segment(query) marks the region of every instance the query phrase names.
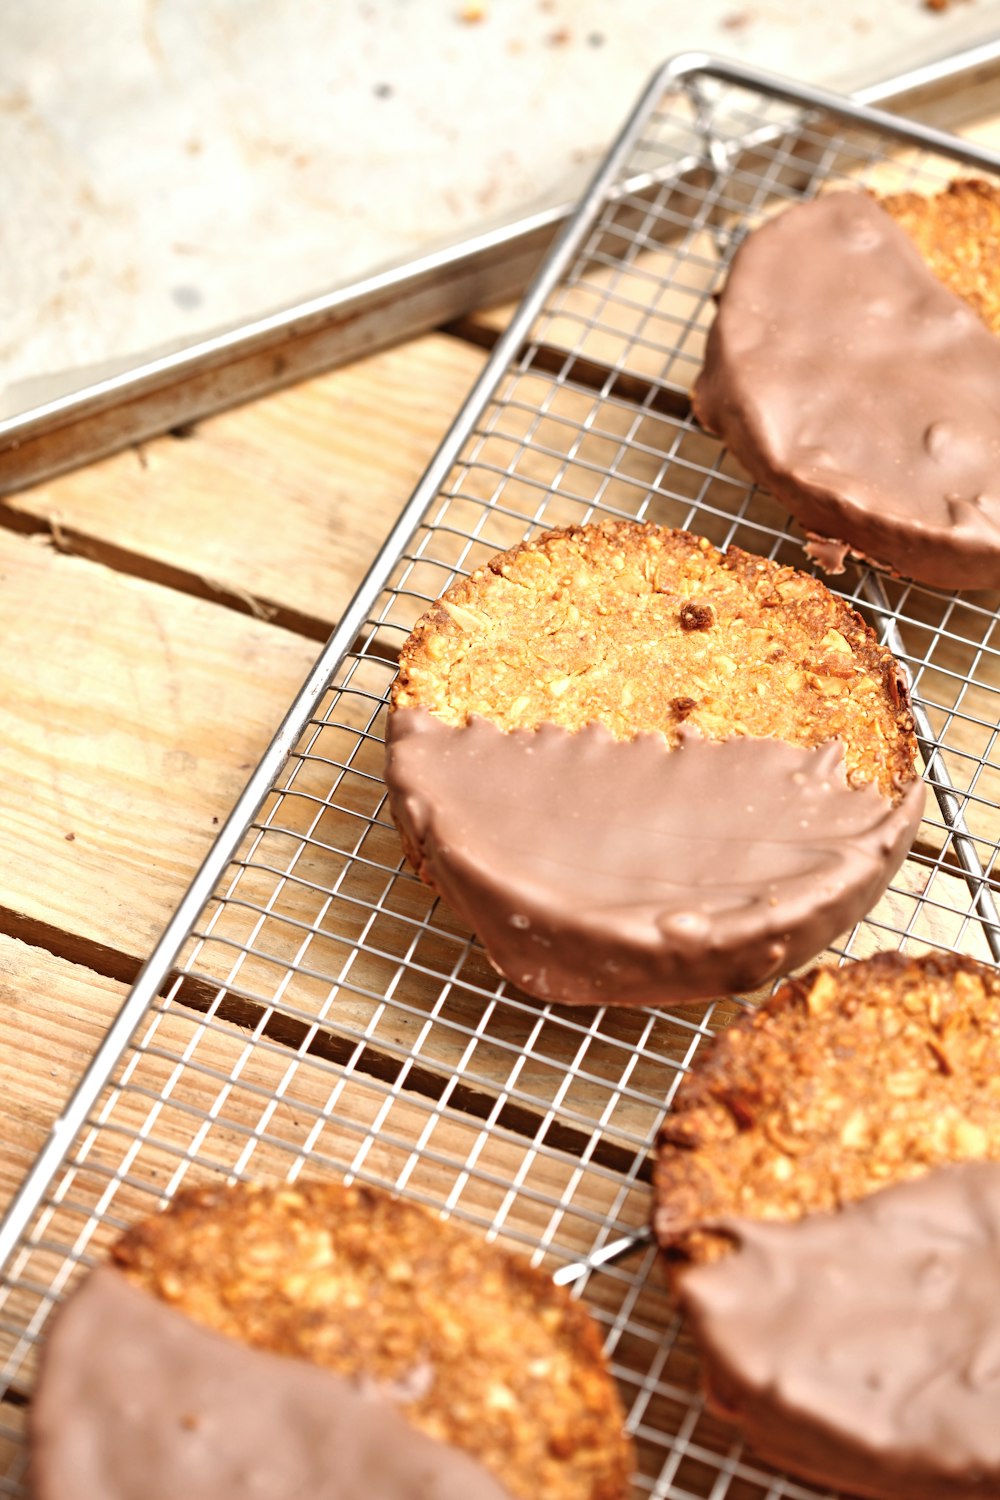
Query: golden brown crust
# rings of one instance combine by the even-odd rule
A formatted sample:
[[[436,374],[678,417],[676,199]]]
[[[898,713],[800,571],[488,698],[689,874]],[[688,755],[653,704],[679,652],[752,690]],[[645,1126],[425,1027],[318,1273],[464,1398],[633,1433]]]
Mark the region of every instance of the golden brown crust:
[[[596,1329],[582,1306],[525,1263],[414,1206],[365,1187],[313,1182],[286,1187],[207,1188],[180,1194],[165,1212],[136,1225],[112,1249],[112,1258],[132,1281],[206,1325],[261,1349],[305,1358],[344,1375],[363,1373],[406,1390],[407,1378],[431,1366],[433,1380],[404,1406],[408,1417],[424,1432],[472,1452],[522,1500],[620,1500],[627,1492],[632,1459],[617,1395],[604,1361]]]
[[[723,555],[705,539],[645,523],[614,522],[549,532],[498,556],[454,587],[421,619],[403,648],[392,707],[424,707],[456,726],[479,714],[507,730],[551,723],[573,730],[598,721],[621,739],[656,730],[675,746],[684,722],[713,740],[735,735],[771,736],[809,748],[836,737],[844,741],[848,779],[857,786],[873,781],[897,801],[900,787],[915,779],[915,744],[906,694],[895,661],[858,614],[814,577],[733,548]]]
[[[728,1242],[704,1226],[724,1216],[792,1220],[812,1212],[830,1210],[945,1163],[1000,1158],[1000,974],[968,957],[932,954],[916,959],[890,952],[838,968],[820,967],[786,984],[759,1010],[743,1017],[720,1035],[682,1084],[659,1141],[655,1178],[657,1235],[669,1254],[686,1259],[712,1259]]]
[[[879,199],[883,207],[913,239],[931,271],[942,283],[972,306],[994,333],[1000,333],[1000,189],[982,179],[957,179],[936,195],[926,196],[911,192],[890,195]]]

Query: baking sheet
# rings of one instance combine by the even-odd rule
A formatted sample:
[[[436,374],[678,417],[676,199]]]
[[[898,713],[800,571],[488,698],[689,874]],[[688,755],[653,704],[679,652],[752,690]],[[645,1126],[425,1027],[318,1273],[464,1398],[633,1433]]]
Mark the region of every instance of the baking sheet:
[[[843,4],[668,0],[345,0],[333,5],[294,0],[43,0],[31,6],[5,7],[0,26],[0,139],[5,147],[4,275],[0,282],[1,421],[148,359],[367,274],[577,194],[652,66],[672,51],[703,47],[804,79],[851,88],[1000,32],[1000,0],[964,0],[937,14],[919,0],[847,0]]]

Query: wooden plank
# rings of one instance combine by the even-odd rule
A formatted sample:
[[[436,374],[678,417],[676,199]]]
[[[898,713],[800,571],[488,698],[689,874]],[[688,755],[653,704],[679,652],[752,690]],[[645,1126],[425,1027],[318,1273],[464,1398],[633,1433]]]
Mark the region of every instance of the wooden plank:
[[[297,636],[154,584],[121,577],[22,537],[0,531],[0,626],[7,644],[0,680],[4,773],[18,790],[0,830],[0,905],[22,918],[131,957],[144,957],[208,845],[215,820],[224,815],[313,658],[313,645]],[[521,449],[518,429],[488,435],[476,462],[515,467],[503,495],[511,514],[492,513],[466,563],[479,561],[489,548],[512,540],[545,501],[547,519],[580,519],[623,416],[613,405],[591,420],[592,397],[567,391],[535,434],[547,439],[553,455]],[[656,476],[651,426],[648,445],[620,464],[604,495],[633,510]],[[978,668],[985,686],[963,699],[971,715],[952,730],[960,748],[984,752],[984,730],[971,716],[996,724],[996,688],[985,660]],[[960,678],[946,678],[951,652],[964,677],[982,618],[960,625],[969,636],[935,652],[933,666],[954,697]],[[659,498],[653,514],[672,523],[685,518],[681,490],[700,483],[700,468],[680,466],[663,484],[679,498]],[[470,474],[464,497],[448,502],[447,521],[469,530],[477,489],[484,495],[497,478],[482,466]],[[419,586],[434,595],[453,554],[431,551]],[[975,818],[984,838],[996,834],[990,806],[994,769],[981,779],[985,799]],[[558,456],[586,419],[585,443],[566,464]],[[528,377],[518,377],[527,400],[538,396]],[[458,543],[444,530],[432,546]],[[78,956],[107,969],[90,950]],[[554,480],[560,498],[545,499]],[[409,615],[417,614],[421,600],[410,600]],[[17,929],[30,939],[40,930]]]
[[[0,904],[6,929],[35,942],[40,933],[63,932],[64,952],[125,978],[149,951],[315,656],[314,644],[294,634],[141,580],[122,577],[92,563],[60,555],[41,542],[0,531],[0,635],[5,647],[0,675],[0,749],[8,793],[0,826]],[[115,954],[131,958],[124,967],[114,968]]]
[[[173,1006],[150,1014],[139,1026],[135,1049],[91,1118],[101,1120],[102,1139],[81,1157],[79,1177],[107,1187],[107,1172],[128,1171],[108,1212],[107,1232],[154,1208],[161,1193],[183,1180],[208,1180],[219,1170],[264,1178],[283,1177],[306,1150],[321,1164],[375,1174],[388,1184],[395,1180],[422,1136],[428,1160],[414,1164],[407,1178],[417,1196],[446,1197],[482,1128],[481,1122],[365,1076],[304,1051],[299,1053],[236,1024]],[[0,1209],[6,1206],[126,995],[123,986],[42,950],[0,934],[0,1084],[9,1122],[0,1149]],[[501,1131],[480,1160],[483,1170],[463,1203],[469,1217],[491,1218],[507,1191],[528,1144]],[[540,1160],[533,1176],[539,1195],[558,1198],[573,1162],[558,1163],[551,1154]],[[379,1140],[370,1135],[374,1117],[380,1116]],[[497,1179],[490,1185],[484,1175],[489,1162]]]
[[[3,500],[0,517],[9,526],[50,531],[59,547],[209,598],[218,597],[323,640],[329,633],[485,361],[482,352],[454,338],[438,335],[415,341],[202,422],[184,438],[166,436]]]
[[[532,1004],[489,1005],[496,980],[460,928],[412,879],[397,879],[398,842],[380,807],[378,744],[367,740],[319,826],[314,822],[357,735],[351,723],[325,730],[256,857],[271,868],[248,872],[207,947],[191,965],[202,978],[227,981],[235,994],[278,1009],[300,1026],[287,1037],[298,1045],[314,1019],[325,1037],[367,1046],[366,1064],[394,1083],[409,1078],[432,1099],[452,1097],[457,1069],[465,1075],[455,1095],[475,1116],[502,1090],[519,1129],[553,1106],[579,1147],[594,1119],[603,1117],[605,1138],[620,1163],[646,1141],[657,1110],[693,1040],[690,1026],[661,1023],[648,1035],[643,1014],[616,1014],[588,1035],[591,1020],[571,1013],[542,1022]],[[4,715],[28,719],[6,735],[11,747],[28,746],[12,767],[31,817],[5,823],[5,879],[42,919],[127,955],[166,917],[199,836],[207,843],[208,803],[191,790],[215,776],[221,804],[232,798],[234,723],[242,734],[252,705],[266,721],[269,704],[259,685],[271,679],[275,656],[299,666],[307,645],[279,631],[9,537],[0,537],[0,565],[9,583],[0,597],[22,623],[23,637],[12,636],[18,668],[32,629],[31,607],[63,637],[82,633],[81,618],[91,609],[98,623],[72,664],[73,683],[52,675],[52,657],[40,654],[30,693],[4,692]],[[940,935],[933,904],[918,918],[916,937],[981,948],[978,932],[957,916]],[[957,877],[935,874],[934,899],[967,913],[969,897]],[[913,870],[907,909],[874,914],[889,929],[905,926],[927,873]],[[170,672],[149,658],[152,643],[171,643]],[[304,834],[311,838],[289,881],[280,875]],[[237,713],[228,714],[222,684],[233,678],[241,700]],[[189,741],[190,767],[171,759]],[[67,849],[65,835],[68,812],[77,835]],[[129,658],[115,657],[101,627]],[[403,956],[413,961],[400,979],[396,965]],[[94,756],[90,741],[100,734],[102,754]],[[71,863],[79,874],[79,894],[68,873]],[[337,885],[343,899],[331,904],[328,893]]]
[[[465,1107],[474,1093],[494,1097],[502,1091],[518,1108],[520,1134],[530,1114],[538,1121],[557,1101],[564,1133],[587,1134],[587,1122],[602,1118],[604,1139],[625,1155],[628,1141],[648,1139],[676,1069],[683,1066],[694,1044],[700,1008],[690,1010],[690,1027],[651,1021],[644,1012],[612,1013],[597,1027],[591,1012],[566,1009],[542,1024],[539,1007],[516,1000],[493,1007],[487,1021],[483,1002],[467,985],[492,983],[481,956],[471,955],[446,1006],[439,1005],[444,974],[454,963],[446,913],[427,931],[418,958],[424,970],[393,986],[389,1001],[363,998],[365,980],[386,988],[377,953],[392,952],[383,932],[370,933],[331,1007],[329,980],[298,972],[279,1000],[279,1010],[324,1016],[323,1031],[369,1043],[365,1066],[377,1068],[375,1052],[398,1061],[411,1052],[415,1065],[390,1081],[376,1077],[371,1087],[376,1106],[424,1073],[438,1073],[444,1083],[460,1072],[459,1087],[436,1091],[449,1106]],[[153,1132],[162,1147],[154,1184],[176,1169],[193,1131],[212,1112],[216,1094],[228,1078],[241,1107],[217,1112],[201,1155],[232,1170],[256,1132],[254,1157],[276,1170],[283,1140],[302,1141],[322,1120],[339,1068],[319,1051],[295,1054],[271,1038],[256,1057],[246,1056],[247,1029],[216,1021],[206,1032],[201,1016],[179,1010],[148,1039],[149,1056],[133,1081],[132,1112],[114,1118],[132,1136],[179,1056],[201,1049],[178,1094],[169,1130]],[[0,1159],[0,1194],[9,1195],[123,998],[122,986],[48,954],[0,937],[0,1083],[12,1123]],[[909,863],[860,934],[853,957],[896,943],[895,932],[908,926],[917,949],[930,942],[953,943],[988,960],[981,933],[969,919],[969,896],[958,877]],[[256,945],[271,955],[270,968],[296,957],[281,935],[292,902],[283,902]],[[407,1136],[387,1124],[381,1148],[404,1161]],[[412,1106],[422,1128],[440,1104],[434,1094]],[[249,993],[264,966],[252,958],[239,988]],[[480,1112],[473,1108],[465,1134],[478,1133]],[[283,1098],[277,1122],[268,1103],[275,1091]],[[331,951],[339,912],[323,931]],[[447,948],[440,978],[434,979],[434,964]],[[301,1075],[293,1087],[286,1076],[291,1065]],[[211,945],[201,970],[214,968]],[[367,1088],[355,1083],[348,1092],[363,1096]],[[415,900],[430,899],[414,885]]]
[[[0,1097],[4,1102],[4,1127],[0,1142],[0,1214],[44,1142],[48,1131],[125,996],[126,986],[0,933]]]
[[[24,1474],[25,1456],[23,1446],[26,1427],[26,1412],[24,1408],[5,1402],[0,1409],[0,1475],[14,1483],[22,1480]]]
[[[86,968],[0,934],[0,1090],[7,1122],[0,1148],[0,1210],[6,1204],[126,995],[125,987]],[[195,1062],[178,1097],[207,1115],[224,1079],[232,1078],[231,1099],[222,1115],[235,1127],[224,1163],[230,1169],[247,1148],[248,1132],[258,1131],[270,1095],[282,1094],[281,1116],[267,1120],[271,1145],[285,1137],[301,1142],[326,1110],[337,1078],[337,1064],[286,1049],[271,1038],[252,1061],[246,1054],[249,1031],[218,1020],[206,1029],[202,1016],[177,1008],[146,1037],[148,1056],[137,1077],[130,1110],[116,1120],[134,1130],[181,1055]],[[591,1013],[563,1011],[570,1025],[560,1034],[558,1020],[536,1031],[517,1085],[510,1075],[526,1007],[501,1005],[494,1024],[480,1028],[481,1043],[461,1067],[488,1091],[497,1092],[500,1084],[538,1094],[538,1119],[573,1060],[582,1075],[562,1100],[566,1114],[603,1115],[610,1135],[622,1126],[617,1114],[609,1114],[610,1057],[616,1056],[619,1076],[627,1061],[626,1047],[647,1031],[647,1017],[633,1011],[610,1017],[580,1056]],[[890,929],[910,928],[916,949],[930,942],[954,943],[983,960],[990,959],[979,930],[969,918],[969,895],[957,876],[908,862],[860,935],[852,956],[858,957],[894,942]],[[430,1066],[456,1068],[470,1038],[457,1035],[460,1021],[473,1030],[480,1021],[473,996],[458,996],[438,1019],[435,1043],[416,1043],[424,1022],[389,1003],[387,1026],[370,1028],[369,1035],[394,1055],[406,1047]],[[622,1102],[634,1130],[649,1132],[656,1098],[664,1096],[670,1073],[662,1059],[672,1051],[680,1064],[680,1046],[671,1046],[667,1027],[660,1025],[656,1035],[642,1036],[642,1051],[628,1071],[630,1098]],[[344,992],[331,1014],[330,1028],[362,1032],[377,1008]],[[178,1112],[165,1136],[169,1144],[185,1146],[194,1127]],[[423,1126],[436,1102],[412,1105]],[[302,982],[293,991],[295,1004],[306,1004],[309,988]],[[390,1092],[375,1078],[372,1095],[380,1105]],[[423,956],[428,969],[433,962],[433,931]],[[607,1083],[600,1087],[602,1036]],[[635,1101],[644,1088],[649,1095],[644,1112]],[[218,1153],[224,1132],[220,1120],[213,1149]],[[481,1127],[473,1115],[467,1128],[474,1133]],[[290,1069],[300,1075],[293,1085],[287,1076]],[[918,912],[917,897],[927,898]]]

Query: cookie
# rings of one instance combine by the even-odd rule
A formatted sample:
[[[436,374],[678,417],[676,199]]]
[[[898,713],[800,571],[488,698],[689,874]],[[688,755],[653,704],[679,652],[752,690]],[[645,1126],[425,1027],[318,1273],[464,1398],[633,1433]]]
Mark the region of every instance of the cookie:
[[[735,1424],[760,1456],[815,1483],[879,1500],[938,1500],[1000,1492],[1000,1433],[994,1416],[1000,1393],[1000,1185],[1000,974],[960,956],[883,954],[839,968],[820,968],[782,987],[769,1002],[722,1033],[682,1083],[657,1147],[654,1224],[698,1349],[710,1406]]]
[[[730,1239],[714,1226],[729,1219],[790,1222],[861,1200],[868,1194],[951,1163],[1000,1158],[1000,973],[963,956],[930,954],[916,959],[888,952],[838,968],[819,968],[782,986],[770,1000],[720,1034],[681,1085],[659,1139],[655,1175],[655,1232],[674,1263],[710,1260],[726,1253]]]
[[[909,847],[924,805],[907,698],[895,661],[857,614],[813,578],[732,547],[724,556],[702,538],[646,524],[620,522],[549,532],[500,555],[451,589],[418,624],[402,650],[387,728],[386,784],[405,851],[419,874],[478,933],[495,967],[528,994],[565,1003],[649,1004],[694,1000],[758,986],[813,956],[875,903]]]
[[[206,1188],[180,1194],[166,1211],[134,1227],[112,1249],[111,1262],[132,1286],[207,1330],[270,1356],[304,1362],[390,1399],[419,1433],[471,1456],[516,1500],[620,1500],[627,1492],[632,1460],[618,1397],[604,1362],[597,1332],[584,1308],[529,1265],[419,1208],[368,1188],[313,1182],[283,1187]],[[59,1431],[58,1412],[48,1400],[48,1431]],[[38,1389],[45,1403],[45,1370]]]
[[[1000,588],[1000,343],[964,296],[992,311],[991,253],[977,260],[969,244],[981,218],[994,230],[995,200],[967,187],[945,201],[952,207],[918,212],[899,199],[888,211],[866,193],[838,192],[787,209],[750,234],[734,256],[707,342],[704,365],[692,393],[693,412],[707,430],[719,436],[754,479],[776,496],[813,539],[811,554],[826,568],[838,572],[848,551],[913,580],[943,588]],[[959,264],[948,278],[963,294],[948,289],[923,259],[917,243],[929,251],[933,266],[952,256]],[[917,241],[895,221],[904,218]]]
[[[703,1360],[709,1398],[714,1408],[735,1423],[759,1455],[821,1486],[881,1500],[952,1500],[1000,1494],[1000,1165],[975,1162],[935,1169],[830,1213],[813,1214],[792,1223],[729,1221],[733,1250],[723,1259],[691,1269],[681,1278],[681,1296]]]

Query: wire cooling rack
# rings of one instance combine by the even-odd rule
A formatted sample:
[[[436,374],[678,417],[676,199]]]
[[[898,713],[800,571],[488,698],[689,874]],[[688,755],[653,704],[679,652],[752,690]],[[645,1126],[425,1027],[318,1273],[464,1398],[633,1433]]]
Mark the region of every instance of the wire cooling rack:
[[[761,1465],[700,1403],[695,1359],[670,1307],[648,1232],[651,1145],[676,1085],[698,1048],[740,1000],[667,1012],[548,1008],[501,983],[468,933],[404,865],[381,782],[386,701],[399,645],[423,610],[458,576],[540,527],[606,516],[650,518],[801,565],[805,558],[783,514],[691,420],[687,398],[726,261],[746,229],[784,203],[846,181],[886,191],[938,189],[961,164],[992,172],[1000,159],[938,135],[705,57],[669,63],[654,81],[537,280],[287,718],[0,1229],[0,1389],[0,1494],[24,1495],[23,1415],[46,1317],[67,1286],[123,1228],[189,1182],[217,1178],[290,1179],[304,1172],[360,1179],[404,1193],[520,1249],[582,1292],[601,1326],[638,1445],[635,1494],[662,1500],[773,1500],[815,1493]],[[994,895],[1000,814],[1000,649],[992,594],[950,596],[855,569],[838,582],[909,666],[928,779],[936,791],[913,853],[880,905],[834,948],[842,958],[889,947],[954,947],[988,960],[1000,954]]]

